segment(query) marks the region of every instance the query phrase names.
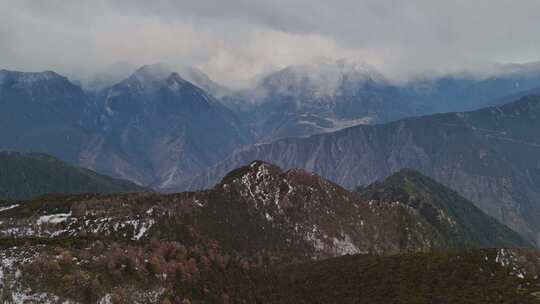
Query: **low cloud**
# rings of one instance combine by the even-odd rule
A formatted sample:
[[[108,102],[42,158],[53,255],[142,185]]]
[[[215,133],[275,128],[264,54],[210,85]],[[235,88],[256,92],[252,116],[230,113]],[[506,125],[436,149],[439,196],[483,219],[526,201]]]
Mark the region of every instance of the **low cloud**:
[[[201,69],[218,81],[236,87],[246,85],[253,76],[292,64],[301,64],[322,58],[362,61],[377,68],[388,77],[395,79],[405,79],[419,73],[457,71],[464,69],[482,70],[494,62],[520,62],[535,61],[540,53],[540,37],[536,32],[540,25],[537,13],[540,9],[540,0],[469,0],[443,1],[421,0],[402,1],[394,0],[275,0],[271,1],[241,0],[218,1],[198,0],[158,0],[154,1],[132,0],[60,1],[0,0],[0,67],[21,70],[41,70],[50,69],[69,74],[87,74],[108,69],[120,61],[133,66],[163,61],[173,65],[192,65]]]

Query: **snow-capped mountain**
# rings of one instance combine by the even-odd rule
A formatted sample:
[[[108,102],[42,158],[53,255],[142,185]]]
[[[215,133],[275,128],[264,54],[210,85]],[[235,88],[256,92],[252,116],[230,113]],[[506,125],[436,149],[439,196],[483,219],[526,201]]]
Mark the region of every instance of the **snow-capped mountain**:
[[[261,142],[284,137],[304,136],[319,133],[333,131],[357,124],[366,124],[395,119],[414,114],[408,108],[407,104],[400,98],[399,93],[383,76],[374,69],[362,64],[351,63],[344,61],[337,61],[298,66],[292,66],[268,75],[259,81],[256,86],[241,94],[224,98],[224,102],[237,111],[248,123]]]
[[[520,92],[524,92],[540,85],[540,69],[538,64],[510,65],[498,66],[488,74],[480,76],[468,73],[452,74],[440,76],[430,75],[403,83],[395,83],[387,79],[375,69],[364,64],[340,60],[334,62],[330,61],[298,66],[291,66],[270,74],[258,81],[256,85],[244,92],[230,95],[223,98],[224,102],[247,122],[247,127],[252,129],[259,140],[264,142],[286,137],[298,137],[334,131],[355,125],[383,123],[413,116],[453,111],[460,111],[477,109],[495,100]]]
[[[6,71],[0,71],[1,134],[3,139],[0,149],[44,152],[74,164],[159,189],[176,189],[186,180],[225,159],[236,149],[248,144],[266,142],[285,137],[303,137],[321,133],[328,133],[356,125],[377,124],[420,114],[476,107],[511,93],[520,94],[540,85],[540,74],[537,65],[524,65],[512,66],[482,79],[459,75],[419,80],[402,85],[394,84],[369,66],[343,61],[289,67],[264,77],[252,88],[239,93],[227,90],[196,69],[188,68],[176,72],[164,64],[155,64],[142,67],[121,81],[98,92],[86,92],[66,78],[53,72],[29,73]]]
[[[104,171],[108,168],[114,175],[138,181],[143,184],[151,184],[158,188],[165,188],[178,183],[182,179],[217,162],[240,146],[252,142],[249,131],[242,129],[238,120],[233,113],[208,93],[184,79],[177,73],[170,73],[158,65],[142,67],[125,80],[103,91],[98,98],[103,111],[100,118],[106,145],[115,148],[112,158],[107,152],[101,155],[94,166]],[[115,159],[120,160],[120,167],[115,165]]]

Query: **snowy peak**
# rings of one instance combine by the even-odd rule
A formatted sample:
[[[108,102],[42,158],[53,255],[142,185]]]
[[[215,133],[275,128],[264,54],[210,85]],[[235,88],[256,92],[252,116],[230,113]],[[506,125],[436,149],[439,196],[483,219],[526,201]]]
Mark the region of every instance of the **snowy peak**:
[[[282,173],[282,169],[274,165],[261,161],[252,161],[249,165],[237,169],[231,172],[225,176],[222,180],[220,184],[223,185],[235,182],[235,181],[242,180],[260,181],[264,179],[270,179]]]
[[[294,95],[304,91],[310,91],[316,96],[332,96],[344,85],[352,84],[357,85],[362,83],[377,82],[387,82],[379,72],[365,64],[343,60],[337,61],[328,61],[296,66],[291,66],[283,69],[266,77],[262,81],[261,86],[272,91],[287,95]]]
[[[314,199],[316,192],[324,196],[338,192],[343,194],[346,190],[310,172],[300,169],[293,169],[286,171],[275,165],[261,161],[253,161],[248,165],[233,171],[223,178],[222,182],[217,186],[226,188],[230,185],[237,185],[242,193],[261,194],[267,195],[267,197],[261,196],[257,197],[266,200],[271,199],[277,201],[285,198],[296,190],[307,189],[311,192],[311,198]],[[301,195],[296,199],[303,199]]]
[[[172,92],[178,92],[184,89],[200,91],[202,91],[200,88],[194,85],[180,76],[178,73],[174,72],[175,73],[171,73],[165,80],[165,84],[164,87]]]
[[[319,133],[333,131],[357,124],[373,123],[391,120],[396,117],[402,118],[409,110],[409,105],[401,101],[395,88],[390,84],[374,69],[366,65],[352,62],[342,61],[316,63],[307,65],[289,67],[269,75],[256,85],[246,98],[254,100],[251,113],[244,115],[253,118],[254,133],[264,142],[280,138],[295,137],[303,137]]]
[[[141,82],[148,82],[161,81],[165,79],[174,72],[164,64],[158,63],[157,64],[145,65],[141,67],[133,73],[131,77]]]
[[[181,67],[177,69],[169,66],[163,63],[157,63],[155,64],[145,65],[141,67],[130,76],[120,83],[121,86],[141,91],[149,92],[157,90],[165,86],[175,90],[181,87],[186,87],[187,83],[202,90],[211,95],[219,97],[229,93],[229,90],[212,80],[208,76],[198,69],[191,67]]]
[[[188,82],[178,72],[164,64],[160,63],[155,63],[157,64],[145,65],[136,70],[132,75],[120,83],[120,85],[140,90],[151,91],[159,89],[164,86],[167,87],[173,87],[178,88],[178,86],[187,84]]]
[[[130,76],[119,84],[119,86],[135,90],[142,91],[152,91],[158,89],[166,80],[173,72],[166,67],[165,65],[161,64],[154,64],[150,65],[146,65],[142,67],[137,70]]]
[[[349,253],[388,251],[400,251],[406,248],[429,250],[440,248],[456,248],[526,244],[517,234],[483,213],[470,202],[444,186],[412,170],[404,170],[382,182],[351,192],[315,174],[299,169],[292,169],[285,172],[276,166],[262,161],[255,161],[232,172],[213,190],[227,193],[244,202],[250,213],[257,213],[277,225],[293,225],[297,231],[301,231],[302,237],[315,248],[316,252],[332,256]],[[378,236],[371,235],[376,231]]]
[[[232,94],[231,90],[213,80],[207,75],[199,69],[191,67],[184,67],[180,69],[180,75],[185,79],[215,97],[220,98],[226,95]]]
[[[194,86],[180,76],[178,73],[175,72],[171,74],[165,79],[165,87],[172,91],[173,92],[177,92],[183,89],[184,88],[195,88]]]
[[[109,89],[108,93],[109,97],[123,94],[123,92],[139,95],[153,95],[161,89],[165,89],[174,94],[179,92],[184,89],[192,89],[197,90],[198,88],[181,77],[179,73],[175,72],[164,64],[158,63],[159,64],[146,65],[140,68],[123,81]]]
[[[40,84],[55,82],[64,82],[69,83],[69,80],[65,77],[58,74],[52,71],[34,72],[25,72],[5,70],[0,70],[0,85],[11,85],[16,86],[29,87]]]

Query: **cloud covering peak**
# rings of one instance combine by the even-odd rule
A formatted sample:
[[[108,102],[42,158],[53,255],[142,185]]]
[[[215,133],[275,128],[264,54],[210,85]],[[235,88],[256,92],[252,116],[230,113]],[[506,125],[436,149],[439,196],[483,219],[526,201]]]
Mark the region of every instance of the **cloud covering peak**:
[[[540,0],[466,0],[444,1],[422,0],[401,1],[395,0],[275,0],[271,1],[251,0],[212,1],[208,0],[158,0],[154,1],[130,0],[60,1],[0,0],[0,67],[31,71],[52,69],[69,74],[99,71],[119,62],[127,62],[134,66],[155,62],[167,62],[173,65],[195,66],[219,81],[234,86],[243,86],[255,75],[294,64],[303,64],[321,58],[359,60],[377,68],[390,78],[401,79],[423,72],[450,72],[466,69],[483,71],[494,62],[523,62],[539,60],[540,38],[536,33],[540,23],[537,13],[540,9]]]

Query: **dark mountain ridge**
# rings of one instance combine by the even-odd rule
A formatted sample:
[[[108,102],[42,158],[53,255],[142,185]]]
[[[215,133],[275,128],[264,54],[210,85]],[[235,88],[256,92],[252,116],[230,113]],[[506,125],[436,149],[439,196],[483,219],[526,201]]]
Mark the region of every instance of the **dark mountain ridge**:
[[[26,199],[49,193],[62,193],[66,194],[85,193],[115,193],[149,191],[148,189],[138,186],[128,181],[111,178],[86,169],[75,167],[45,154],[31,153],[5,152],[0,152],[0,198],[5,199]]]

